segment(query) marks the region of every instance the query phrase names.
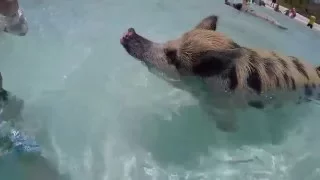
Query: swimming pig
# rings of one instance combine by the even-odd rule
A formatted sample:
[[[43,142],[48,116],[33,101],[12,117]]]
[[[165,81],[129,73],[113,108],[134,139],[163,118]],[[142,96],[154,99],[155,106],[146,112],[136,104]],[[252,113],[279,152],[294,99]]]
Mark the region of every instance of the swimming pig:
[[[129,28],[120,41],[125,50],[132,56],[143,63],[149,70],[176,87],[189,92],[201,102],[199,103],[208,113],[213,114],[218,128],[224,131],[230,132],[238,130],[236,118],[235,110],[251,107],[263,110],[266,109],[279,107],[285,103],[298,104],[302,102],[307,102],[313,99],[319,99],[320,85],[320,68],[315,67],[310,64],[295,57],[282,55],[273,51],[249,48],[241,46],[220,32],[216,31],[218,20],[217,16],[213,15],[205,18],[196,26],[176,39],[163,43],[159,43],[153,42],[138,34],[133,28]]]

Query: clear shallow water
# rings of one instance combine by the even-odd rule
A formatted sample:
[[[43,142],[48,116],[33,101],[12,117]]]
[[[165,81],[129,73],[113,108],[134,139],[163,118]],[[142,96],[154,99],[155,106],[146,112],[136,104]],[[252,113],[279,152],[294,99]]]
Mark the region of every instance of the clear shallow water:
[[[65,1],[31,0],[20,2],[24,8],[30,24],[30,33],[24,39],[1,34],[0,43],[1,58],[0,67],[6,88],[25,100],[24,119],[24,130],[35,135],[42,147],[47,160],[31,161],[8,156],[0,160],[0,175],[6,179],[63,179],[90,180],[121,179],[144,180],[187,179],[191,180],[206,179],[234,180],[269,179],[311,180],[320,178],[319,136],[318,125],[319,109],[317,105],[303,106],[299,108],[289,107],[283,112],[271,112],[264,114],[254,110],[239,113],[241,130],[235,134],[225,134],[216,130],[210,119],[197,106],[196,101],[186,93],[174,89],[148,72],[146,68],[128,56],[120,45],[119,38],[127,28],[133,26],[138,32],[158,41],[164,41],[177,36],[194,26],[202,18],[213,13],[221,15],[219,30],[227,34],[243,45],[266,48],[301,57],[317,64],[320,53],[317,49],[320,45],[319,34],[287,18],[263,9],[260,10],[273,16],[290,29],[286,31],[281,31],[268,24],[251,17],[239,13],[217,1],[208,0],[194,1],[145,0],[125,1],[97,0],[93,1],[75,0]],[[58,173],[67,174],[59,178]],[[49,162],[54,168],[47,167]]]

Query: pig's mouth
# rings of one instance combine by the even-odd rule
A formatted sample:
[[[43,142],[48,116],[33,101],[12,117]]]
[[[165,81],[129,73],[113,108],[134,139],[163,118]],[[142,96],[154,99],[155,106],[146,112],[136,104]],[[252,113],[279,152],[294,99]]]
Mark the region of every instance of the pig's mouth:
[[[145,60],[149,58],[151,53],[150,50],[153,43],[145,38],[137,34],[133,28],[129,28],[120,39],[120,42],[127,52],[132,56],[140,60]]]

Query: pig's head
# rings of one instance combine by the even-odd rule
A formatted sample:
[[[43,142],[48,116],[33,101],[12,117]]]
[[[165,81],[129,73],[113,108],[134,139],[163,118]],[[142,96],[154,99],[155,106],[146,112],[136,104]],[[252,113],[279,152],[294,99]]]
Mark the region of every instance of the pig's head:
[[[120,41],[124,48],[130,55],[144,63],[148,68],[152,68],[157,70],[172,78],[179,79],[183,76],[191,76],[195,75],[202,76],[213,76],[216,74],[220,74],[232,64],[232,60],[238,55],[234,49],[239,49],[240,46],[233,41],[222,34],[216,31],[218,19],[218,17],[214,15],[205,18],[196,26],[191,30],[185,33],[179,38],[163,43],[156,43],[138,34],[133,28],[129,28],[127,32],[123,36]]]

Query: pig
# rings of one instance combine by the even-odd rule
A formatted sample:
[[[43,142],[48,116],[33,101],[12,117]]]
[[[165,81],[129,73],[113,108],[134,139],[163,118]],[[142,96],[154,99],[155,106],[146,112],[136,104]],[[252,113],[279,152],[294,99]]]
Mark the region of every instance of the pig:
[[[320,99],[320,66],[315,67],[302,59],[292,56],[287,56],[271,50],[243,47],[221,32],[217,32],[218,21],[219,17],[214,14],[203,19],[191,29],[187,31],[177,38],[163,43],[154,42],[143,36],[138,34],[134,28],[129,28],[120,39],[121,44],[128,54],[146,66],[151,73],[155,74],[159,77],[175,87],[190,93],[194,97],[199,100],[199,104],[206,112],[210,114],[215,122],[217,128],[225,132],[234,132],[238,130],[237,115],[236,111],[251,108],[263,111],[269,109],[276,109],[288,104],[296,105],[309,102]]]

